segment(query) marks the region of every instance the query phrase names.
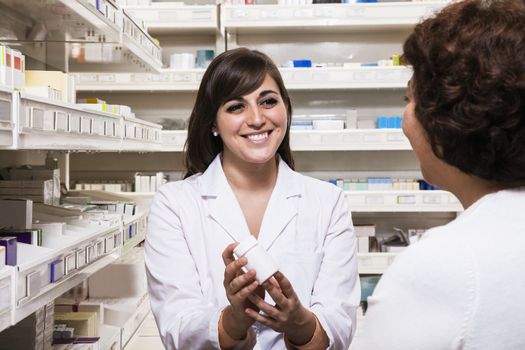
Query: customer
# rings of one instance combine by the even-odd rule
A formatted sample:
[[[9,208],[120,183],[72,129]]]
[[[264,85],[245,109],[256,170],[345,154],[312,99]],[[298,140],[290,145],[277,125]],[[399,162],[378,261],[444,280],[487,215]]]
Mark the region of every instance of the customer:
[[[458,218],[447,225],[429,230],[421,241],[400,254],[382,278],[369,302],[369,308],[365,317],[362,349],[412,350],[463,349],[509,350],[525,349],[525,273],[525,146],[525,2],[521,0],[469,0],[451,4],[438,14],[416,26],[404,45],[404,59],[413,66],[414,74],[408,88],[408,104],[405,110],[403,128],[420,162],[423,175],[427,181],[453,193],[466,209]]]
[[[293,171],[293,160],[289,142],[292,106],[278,69],[267,56],[257,51],[241,48],[223,53],[212,62],[204,75],[190,119],[186,149],[186,179],[163,186],[156,196],[151,207],[145,254],[151,304],[164,345],[168,349],[257,349],[348,349],[355,326],[355,313],[360,297],[357,269],[356,244],[350,213],[341,190],[330,184],[301,175]],[[252,234],[278,263],[280,270],[272,279],[260,285],[253,269],[243,273],[242,268],[247,262],[246,257],[234,261],[233,248],[242,240]]]

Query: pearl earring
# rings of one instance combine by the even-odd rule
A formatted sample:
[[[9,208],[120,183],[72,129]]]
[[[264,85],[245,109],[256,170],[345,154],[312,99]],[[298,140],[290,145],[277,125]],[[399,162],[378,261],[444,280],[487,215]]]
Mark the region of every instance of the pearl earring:
[[[212,131],[213,136],[217,137],[219,135],[218,131],[214,131],[216,130]]]

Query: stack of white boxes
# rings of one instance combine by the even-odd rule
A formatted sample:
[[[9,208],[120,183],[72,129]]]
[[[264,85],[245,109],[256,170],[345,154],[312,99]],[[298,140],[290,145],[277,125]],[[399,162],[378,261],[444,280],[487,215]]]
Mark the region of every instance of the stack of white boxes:
[[[369,242],[371,237],[375,237],[375,225],[355,225],[354,228],[355,232],[358,242],[358,253],[368,253],[370,250],[370,246]]]
[[[161,186],[168,182],[164,178],[164,172],[158,172],[153,176],[146,176],[139,173],[135,174],[135,192],[155,192],[159,190]]]

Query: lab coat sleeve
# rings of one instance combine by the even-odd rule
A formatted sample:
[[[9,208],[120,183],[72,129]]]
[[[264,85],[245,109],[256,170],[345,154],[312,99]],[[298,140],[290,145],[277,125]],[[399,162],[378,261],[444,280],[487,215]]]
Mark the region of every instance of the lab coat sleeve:
[[[187,245],[185,235],[182,230],[178,207],[175,200],[176,194],[168,184],[158,192],[154,199],[150,210],[148,228],[145,245],[145,259],[149,293],[151,302],[151,307],[158,326],[162,341],[166,349],[220,349],[218,334],[218,322],[222,310],[205,299],[202,292],[197,270],[191,254]],[[253,332],[249,332],[248,338],[235,348],[242,349],[252,348],[255,341]]]
[[[311,301],[311,311],[315,314],[326,333],[330,342],[329,349],[348,349],[356,327],[356,311],[360,301],[360,287],[357,269],[357,245],[352,223],[351,214],[345,200],[343,192],[338,189],[334,189],[338,192],[331,214],[324,242],[323,257],[317,280],[314,286]]]

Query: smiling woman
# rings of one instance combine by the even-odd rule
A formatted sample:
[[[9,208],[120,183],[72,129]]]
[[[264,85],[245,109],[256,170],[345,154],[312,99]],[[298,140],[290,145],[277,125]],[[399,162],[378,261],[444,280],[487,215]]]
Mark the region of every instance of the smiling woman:
[[[171,349],[259,349],[348,349],[355,329],[355,315],[360,297],[357,269],[356,241],[353,231],[351,216],[342,191],[331,184],[304,176],[293,171],[293,160],[289,143],[289,130],[292,109],[290,100],[277,67],[267,56],[259,52],[241,48],[223,53],[212,62],[204,75],[190,120],[186,148],[186,176],[184,180],[168,184],[160,189],[151,206],[145,252],[151,306],[165,347]],[[259,248],[266,250],[280,270],[267,280],[260,280],[255,269],[247,270],[248,258],[234,259],[234,248],[251,236],[255,237]]]
[[[218,56],[210,65],[202,79],[196,101],[189,121],[188,136],[185,147],[186,153],[185,161],[187,170],[186,177],[205,171],[216,155],[224,150],[224,143],[233,142],[232,138],[216,137],[223,132],[229,135],[229,126],[233,127],[234,120],[242,124],[243,119],[250,118],[248,121],[253,127],[247,135],[247,130],[236,130],[237,134],[244,131],[246,139],[251,132],[251,140],[263,138],[269,124],[262,115],[262,110],[271,111],[267,115],[272,115],[271,121],[279,119],[279,137],[273,136],[272,146],[277,145],[277,153],[293,170],[294,164],[289,141],[289,127],[291,122],[292,108],[289,96],[277,67],[267,56],[257,51],[253,51],[243,48],[235,49],[228,51]],[[220,123],[225,124],[221,130]],[[283,124],[281,118],[285,119]]]
[[[223,158],[232,158],[231,161],[241,161],[258,164],[263,164],[273,159],[286,134],[287,128],[287,112],[285,103],[282,99],[276,81],[268,74],[261,85],[254,91],[242,97],[235,97],[219,108],[216,124],[213,128],[221,137],[224,146],[223,153]]]

